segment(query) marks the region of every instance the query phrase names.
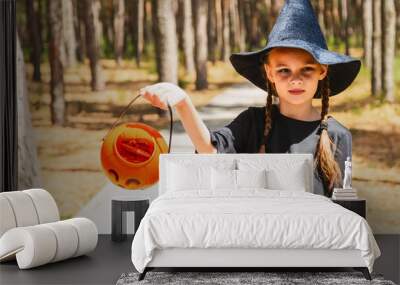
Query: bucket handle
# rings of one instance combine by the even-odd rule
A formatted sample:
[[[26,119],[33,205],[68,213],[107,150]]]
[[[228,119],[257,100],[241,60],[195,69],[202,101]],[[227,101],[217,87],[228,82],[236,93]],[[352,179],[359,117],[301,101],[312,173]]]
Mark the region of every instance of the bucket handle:
[[[102,139],[103,142],[110,132],[114,129],[116,125],[129,109],[130,107],[141,95],[139,94],[133,99],[129,102],[129,103],[124,109],[119,116],[114,122],[111,127],[106,134]],[[167,101],[168,110],[169,108],[170,122],[170,131],[168,147],[168,153],[170,153],[171,144],[173,127],[173,118],[172,109],[169,103]]]

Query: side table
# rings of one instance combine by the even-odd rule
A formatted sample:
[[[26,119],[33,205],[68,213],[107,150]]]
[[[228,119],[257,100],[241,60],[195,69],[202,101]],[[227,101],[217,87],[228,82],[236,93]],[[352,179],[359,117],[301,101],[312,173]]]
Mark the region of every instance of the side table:
[[[344,207],[345,208],[350,210],[358,214],[364,218],[366,218],[366,200],[364,199],[354,199],[344,200],[337,199],[339,200],[333,199],[331,199],[333,202],[338,204]]]
[[[141,198],[127,197],[122,196],[120,197],[112,197],[112,215],[111,219],[112,223],[112,231],[111,235],[112,241],[123,241],[128,237],[126,232],[127,226],[126,212],[133,211],[134,213],[134,228],[135,234],[142,219],[144,216],[149,206],[150,200],[145,198]]]

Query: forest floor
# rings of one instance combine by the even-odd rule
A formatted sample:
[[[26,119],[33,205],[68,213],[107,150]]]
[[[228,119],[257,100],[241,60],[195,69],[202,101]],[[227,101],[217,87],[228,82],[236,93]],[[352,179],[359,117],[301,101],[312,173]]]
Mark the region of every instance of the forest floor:
[[[68,121],[65,127],[52,126],[50,118],[49,69],[47,64],[42,65],[43,83],[28,82],[28,90],[32,116],[32,120],[36,135],[43,185],[55,197],[62,219],[73,217],[108,181],[102,170],[100,160],[100,148],[103,137],[126,105],[136,96],[139,88],[157,82],[157,76],[152,65],[145,62],[138,69],[133,61],[123,61],[122,66],[116,66],[115,60],[102,60],[103,74],[106,81],[106,87],[104,91],[92,92],[90,88],[90,73],[87,62],[65,71],[65,81]],[[400,58],[396,60],[397,104],[391,104],[372,98],[369,93],[370,83],[368,72],[363,69],[352,85],[340,95],[331,98],[329,113],[350,130],[353,137],[353,187],[357,189],[360,197],[367,199],[367,216],[374,233],[400,233],[400,73]],[[247,82],[244,78],[237,74],[229,63],[218,62],[214,65],[209,62],[208,69],[209,89],[205,91],[194,91],[194,77],[186,76],[184,70],[179,71],[183,86],[190,96],[197,109],[206,105],[211,99],[236,83]],[[124,121],[141,121],[158,129],[169,127],[169,116],[159,117],[156,108],[140,97],[130,109],[129,113],[124,117]],[[31,66],[27,64],[27,76],[31,79]],[[316,99],[313,104],[320,107],[320,100]]]

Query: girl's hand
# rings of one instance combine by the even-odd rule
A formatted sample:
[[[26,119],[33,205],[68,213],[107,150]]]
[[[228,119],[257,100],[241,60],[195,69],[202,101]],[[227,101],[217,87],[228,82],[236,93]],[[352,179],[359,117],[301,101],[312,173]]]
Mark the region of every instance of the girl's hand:
[[[139,90],[139,94],[147,100],[154,106],[165,110],[169,110],[167,104],[168,102],[172,108],[178,103],[185,99],[189,95],[185,91],[178,86],[172,83],[168,82],[161,82],[155,84],[149,85],[144,87]]]

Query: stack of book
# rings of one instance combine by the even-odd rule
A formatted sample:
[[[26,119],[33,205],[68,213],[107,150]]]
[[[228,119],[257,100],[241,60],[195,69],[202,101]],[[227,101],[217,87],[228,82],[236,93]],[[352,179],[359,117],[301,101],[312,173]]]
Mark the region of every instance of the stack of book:
[[[339,200],[347,200],[358,199],[357,192],[355,188],[334,188],[334,190],[332,194],[332,199]]]

